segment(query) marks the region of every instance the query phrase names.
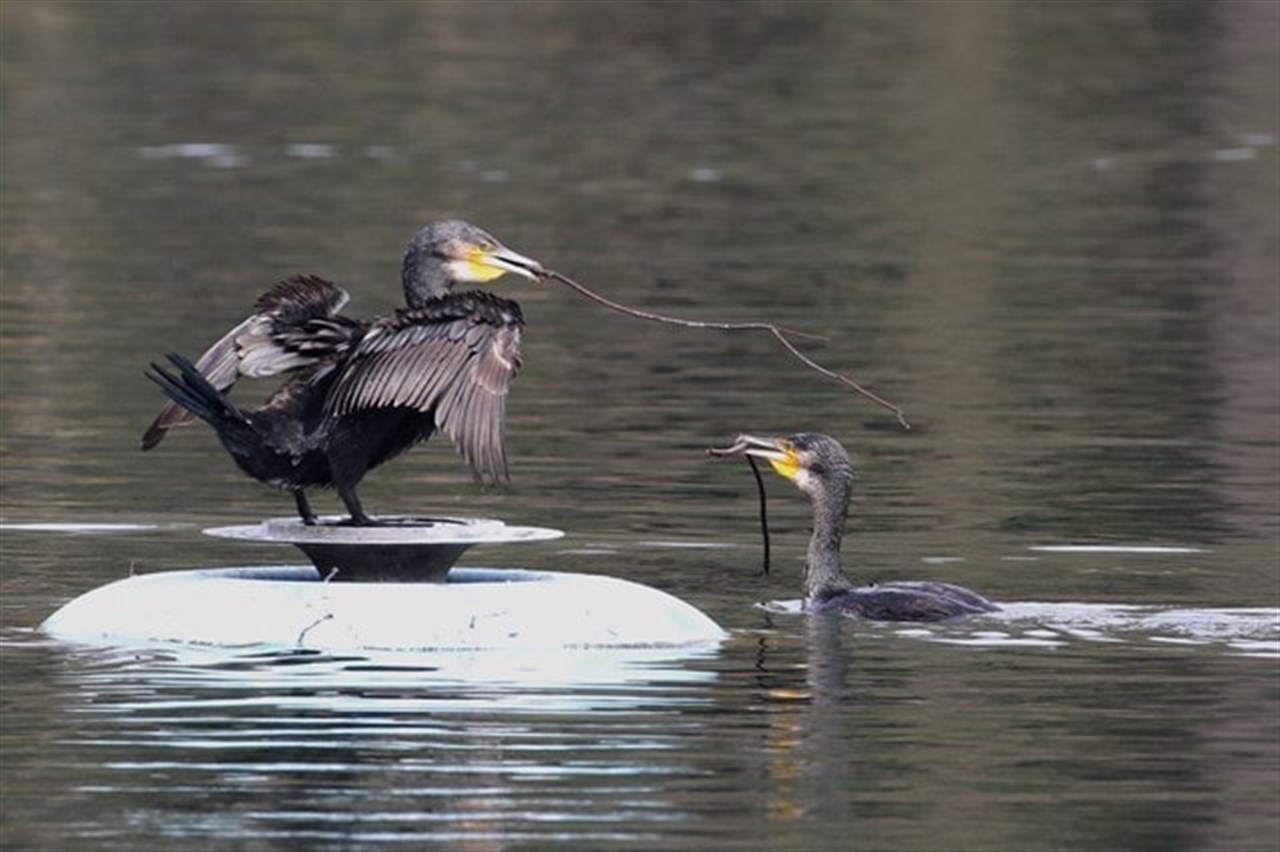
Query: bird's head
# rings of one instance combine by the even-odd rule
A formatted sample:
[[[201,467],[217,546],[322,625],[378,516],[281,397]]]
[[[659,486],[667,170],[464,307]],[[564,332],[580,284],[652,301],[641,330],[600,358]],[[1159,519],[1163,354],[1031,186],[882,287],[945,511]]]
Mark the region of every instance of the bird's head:
[[[508,248],[479,227],[460,220],[448,220],[429,224],[415,233],[405,252],[402,277],[406,300],[410,306],[418,306],[427,299],[448,293],[456,283],[482,283],[493,280],[507,273],[513,273],[535,281],[544,270],[539,262]]]
[[[733,446],[723,450],[710,450],[710,454],[719,456],[744,455],[767,460],[776,473],[791,481],[812,498],[820,495],[835,496],[847,503],[852,487],[854,474],[852,464],[846,451],[835,439],[820,433],[798,433],[783,437],[759,437],[739,434]]]

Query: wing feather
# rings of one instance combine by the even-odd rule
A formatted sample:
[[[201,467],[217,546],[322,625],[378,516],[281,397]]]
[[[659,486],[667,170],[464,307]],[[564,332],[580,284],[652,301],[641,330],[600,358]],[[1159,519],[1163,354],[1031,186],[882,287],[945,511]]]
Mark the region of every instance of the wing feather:
[[[255,312],[221,337],[197,360],[196,369],[222,393],[230,390],[239,376],[262,377],[313,366],[340,353],[348,347],[361,329],[359,324],[337,315],[350,298],[347,292],[333,283],[314,276],[296,276],[282,282],[259,297],[255,304]],[[171,401],[165,404],[142,438],[142,450],[150,449],[159,443],[169,429],[191,422],[196,417],[186,409]]]
[[[344,360],[325,405],[330,419],[379,408],[412,408],[431,418],[434,425],[446,434],[479,479],[506,479],[507,469],[504,444],[506,400],[513,377],[519,369],[522,320],[517,304],[486,293],[476,292],[443,296],[413,310],[403,310],[375,322]]]

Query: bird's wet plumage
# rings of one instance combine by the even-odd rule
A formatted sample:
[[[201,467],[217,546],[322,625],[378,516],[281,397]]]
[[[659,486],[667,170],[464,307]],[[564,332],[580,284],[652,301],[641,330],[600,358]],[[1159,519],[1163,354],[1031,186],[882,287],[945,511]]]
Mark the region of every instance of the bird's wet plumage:
[[[953,584],[933,582],[898,582],[855,587],[841,567],[841,541],[853,487],[854,469],[846,451],[834,438],[818,433],[800,433],[788,436],[761,438],[741,434],[731,448],[707,451],[714,456],[746,455],[767,460],[778,474],[791,481],[810,497],[813,507],[813,530],[807,553],[803,589],[806,612],[840,612],[873,620],[930,621],[995,611],[999,608],[975,592]]]
[[[220,392],[228,392],[240,376],[267,377],[332,361],[341,354],[341,349],[360,329],[361,324],[337,314],[350,298],[345,290],[316,276],[296,276],[279,284],[258,298],[253,314],[230,330],[204,353],[194,366]],[[171,399],[164,406],[142,437],[141,448],[148,451],[158,445],[170,429],[193,422],[197,415]]]
[[[356,524],[371,523],[354,490],[365,473],[442,429],[479,479],[502,480],[508,475],[504,444],[506,398],[521,361],[522,316],[518,304],[485,291],[451,292],[455,283],[486,281],[511,271],[533,280],[542,268],[534,261],[506,248],[480,229],[463,222],[441,222],[419,230],[406,250],[402,280],[407,307],[368,322],[338,314],[347,301],[345,290],[313,275],[290,278],[259,298],[253,314],[222,337],[194,365],[177,355],[168,358],[176,373],[156,364],[149,375],[171,399],[142,437],[143,450],[156,446],[168,430],[198,417],[211,425],[245,474],[294,493],[303,520],[315,522],[305,492],[314,487],[335,486]],[[245,412],[227,401],[226,394],[241,375],[256,377],[287,375],[287,380],[257,409]]]

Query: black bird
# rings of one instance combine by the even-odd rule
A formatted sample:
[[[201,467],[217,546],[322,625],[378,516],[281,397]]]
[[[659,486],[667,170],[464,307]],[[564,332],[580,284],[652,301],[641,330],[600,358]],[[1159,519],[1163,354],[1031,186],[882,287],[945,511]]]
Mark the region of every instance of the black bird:
[[[254,313],[216,342],[194,365],[180,354],[167,356],[176,373],[153,363],[148,375],[170,400],[141,438],[143,451],[156,446],[170,428],[201,418],[212,426],[240,469],[251,477],[293,493],[302,521],[315,524],[306,489],[334,486],[356,525],[374,525],[357,498],[356,487],[368,471],[441,430],[448,435],[478,479],[501,480],[508,476],[503,438],[508,387],[521,362],[522,315],[517,303],[483,291],[451,292],[456,283],[489,281],[509,272],[536,281],[543,268],[535,261],[509,249],[481,229],[459,220],[429,224],[414,235],[404,255],[402,281],[407,307],[371,321],[358,321],[338,314],[349,298],[344,289],[312,275],[289,278],[259,298]],[[257,410],[238,409],[225,395],[239,376],[262,377],[287,373],[290,378]]]
[[[732,448],[708,451],[713,455],[746,455],[766,459],[778,474],[795,483],[813,502],[813,530],[808,549],[803,588],[805,610],[812,612],[838,611],[873,620],[910,621],[935,621],[958,616],[995,611],[999,608],[975,592],[953,584],[933,582],[894,582],[856,588],[842,571],[840,549],[846,516],[853,489],[854,471],[849,456],[838,441],[821,433],[801,433],[783,437],[759,438],[741,434]]]

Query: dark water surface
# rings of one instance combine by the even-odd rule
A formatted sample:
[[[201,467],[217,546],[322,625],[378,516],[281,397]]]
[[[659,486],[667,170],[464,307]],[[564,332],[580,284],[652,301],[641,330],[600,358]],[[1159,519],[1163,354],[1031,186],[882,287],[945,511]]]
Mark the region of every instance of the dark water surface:
[[[1280,619],[1277,427],[1277,5],[1271,2],[953,3],[271,3],[15,2],[0,4],[0,666],[0,848],[448,848],[1273,849],[1280,840]],[[829,335],[808,353],[904,406],[913,429],[800,366],[767,338],[658,327],[608,313],[561,288],[498,281],[495,290],[521,300],[529,326],[507,425],[513,484],[481,491],[440,441],[372,474],[361,491],[373,512],[472,514],[567,530],[563,541],[473,551],[466,564],[604,573],[654,585],[698,605],[733,633],[724,647],[683,655],[582,655],[535,661],[420,655],[352,658],[285,649],[84,649],[52,643],[36,627],[63,602],[132,572],[296,560],[276,548],[204,538],[200,528],[290,514],[293,501],[241,478],[207,430],[188,429],[145,457],[135,447],[159,397],[140,371],[167,350],[197,354],[279,277],[309,270],[349,286],[357,316],[393,308],[403,241],[423,222],[447,215],[471,218],[514,247],[624,302],[692,318],[773,321]],[[949,579],[1008,605],[1000,616],[935,627],[880,625],[794,614],[807,529],[805,501],[783,480],[770,481],[775,571],[761,577],[753,484],[746,466],[700,456],[735,432],[829,431],[853,452],[861,479],[846,553],[860,579]]]

